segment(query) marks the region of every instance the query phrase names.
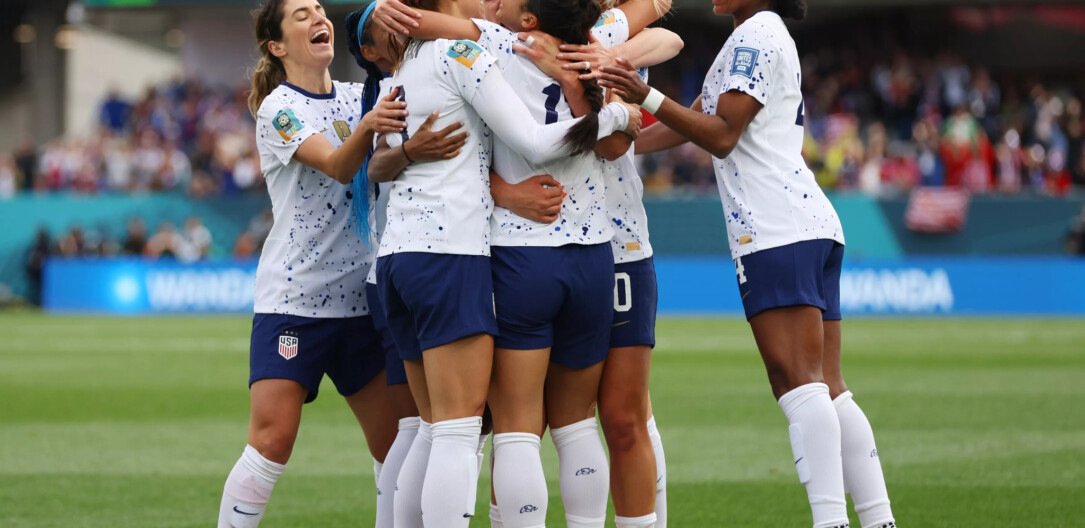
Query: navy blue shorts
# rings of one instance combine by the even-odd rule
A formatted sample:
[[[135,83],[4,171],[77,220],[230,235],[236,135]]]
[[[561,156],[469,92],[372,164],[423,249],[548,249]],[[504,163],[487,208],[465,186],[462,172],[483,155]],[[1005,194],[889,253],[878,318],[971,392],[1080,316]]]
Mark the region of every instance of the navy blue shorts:
[[[653,257],[637,261],[615,264],[614,311],[610,342],[611,347],[655,346],[655,328],[658,299],[657,283]]]
[[[388,324],[401,358],[405,360],[422,360],[422,351],[457,341],[463,338],[482,333],[497,335],[498,327],[495,318],[491,266],[489,257],[415,252],[407,252],[383,256],[377,260],[377,286]]]
[[[839,287],[844,246],[832,240],[821,240],[804,241],[760,251],[735,259],[737,277],[747,320],[764,311],[775,308],[800,305],[815,306],[823,312],[823,320],[841,320]]]
[[[250,386],[260,379],[286,379],[298,382],[310,391],[305,403],[315,400],[324,374],[328,375],[341,395],[349,397],[365,386],[385,368],[384,354],[370,316],[343,318],[311,318],[281,314],[259,314],[254,315],[250,346]]]
[[[378,289],[375,284],[366,283],[366,293],[368,304],[374,327],[378,334],[381,347],[385,354],[387,385],[405,384],[407,381],[404,364],[397,350],[393,336],[388,326],[387,319],[379,298]]]
[[[595,365],[606,358],[609,351],[613,314],[614,264],[610,242],[587,246],[574,244],[556,247],[491,247],[495,303],[501,334],[495,341],[495,347],[516,350],[530,350],[551,348],[551,361],[568,368],[579,369]]]

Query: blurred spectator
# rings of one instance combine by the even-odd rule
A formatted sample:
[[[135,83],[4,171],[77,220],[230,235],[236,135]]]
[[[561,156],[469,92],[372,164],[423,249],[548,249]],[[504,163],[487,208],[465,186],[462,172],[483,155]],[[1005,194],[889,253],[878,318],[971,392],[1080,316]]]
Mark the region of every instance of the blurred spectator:
[[[1067,254],[1074,255],[1085,255],[1085,208],[1082,208],[1080,214],[1073,220],[1069,231],[1065,240],[1065,250]]]
[[[35,236],[34,241],[29,250],[26,262],[26,272],[29,279],[30,290],[28,298],[32,304],[41,305],[42,272],[46,258],[53,253],[47,230],[43,227],[39,227]]]
[[[21,180],[21,176],[13,156],[7,155],[0,155],[0,200],[12,198],[15,194]]]
[[[126,129],[131,109],[131,104],[121,98],[116,88],[111,88],[105,100],[102,104],[100,112],[100,125],[113,133],[121,133]]]
[[[168,221],[162,221],[159,226],[156,232],[148,241],[145,247],[144,255],[153,258],[176,258],[178,253],[178,249],[183,243],[181,236],[177,234],[174,225]]]
[[[121,248],[123,254],[128,255],[143,255],[147,244],[146,225],[142,219],[138,217],[134,217],[129,220],[127,227],[127,233]]]
[[[192,216],[185,221],[178,245],[177,251],[179,260],[187,262],[191,262],[209,257],[212,246],[212,236],[209,230],[206,228],[198,217]]]

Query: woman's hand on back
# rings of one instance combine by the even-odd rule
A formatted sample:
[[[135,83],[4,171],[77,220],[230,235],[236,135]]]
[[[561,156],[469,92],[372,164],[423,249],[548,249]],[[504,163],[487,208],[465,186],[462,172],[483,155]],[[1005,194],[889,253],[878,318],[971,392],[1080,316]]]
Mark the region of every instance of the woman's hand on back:
[[[377,106],[363,117],[360,125],[365,130],[371,130],[376,133],[391,133],[404,131],[407,127],[405,119],[408,114],[406,102],[394,100],[398,96],[399,88],[397,87],[388,95],[380,100]]]
[[[460,149],[465,145],[468,133],[451,134],[462,127],[462,122],[455,122],[438,131],[432,131],[432,127],[439,115],[435,110],[420,127],[404,144],[404,150],[411,161],[435,161],[455,158],[460,153]]]
[[[564,69],[565,61],[558,59],[560,40],[546,33],[536,30],[528,32],[522,32],[517,35],[521,42],[531,42],[530,46],[518,44],[513,46],[513,51],[528,58],[544,73],[562,83],[571,83],[577,81],[578,72]]]

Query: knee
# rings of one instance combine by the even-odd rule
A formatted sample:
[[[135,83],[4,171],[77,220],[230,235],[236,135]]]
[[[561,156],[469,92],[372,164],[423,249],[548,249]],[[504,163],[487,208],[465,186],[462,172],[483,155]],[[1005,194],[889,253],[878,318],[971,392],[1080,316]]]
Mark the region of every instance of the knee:
[[[612,452],[624,452],[632,450],[641,442],[650,443],[647,427],[647,416],[643,416],[639,413],[628,410],[604,410],[600,415],[601,420],[608,447]]]
[[[249,444],[261,454],[265,458],[271,461],[281,464],[285,464],[291,455],[296,437],[296,431],[287,431],[277,430],[273,428],[265,428],[255,431],[250,435]]]

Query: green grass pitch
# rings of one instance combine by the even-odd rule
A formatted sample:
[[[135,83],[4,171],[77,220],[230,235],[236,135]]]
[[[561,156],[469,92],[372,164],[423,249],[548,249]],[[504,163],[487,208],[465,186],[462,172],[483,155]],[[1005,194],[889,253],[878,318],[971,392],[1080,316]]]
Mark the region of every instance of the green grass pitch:
[[[214,527],[223,481],[246,442],[248,317],[139,318],[51,317],[30,313],[0,313],[0,528]],[[873,424],[900,527],[1085,527],[1085,320],[846,320],[844,368],[849,384]],[[671,527],[810,527],[808,505],[793,468],[784,418],[771,396],[747,325],[734,319],[662,319],[653,370],[652,395],[667,454]],[[276,488],[263,527],[371,527],[375,503],[371,464],[359,427],[330,385],[306,409],[294,456]],[[551,480],[550,526],[564,525],[556,480]],[[474,526],[487,526],[484,477]],[[548,438],[543,449],[547,473],[552,476],[557,462]]]

